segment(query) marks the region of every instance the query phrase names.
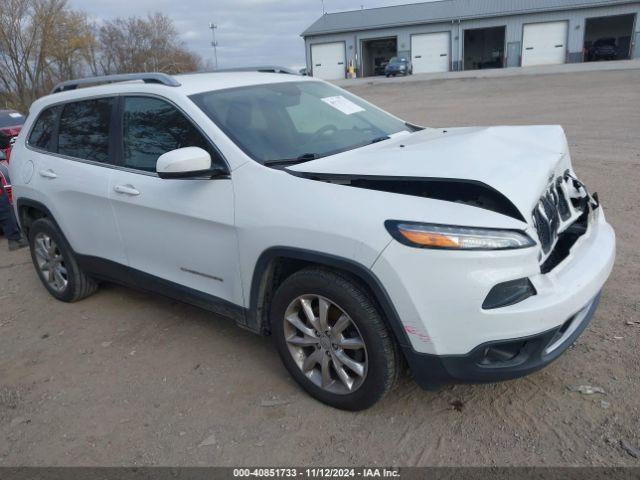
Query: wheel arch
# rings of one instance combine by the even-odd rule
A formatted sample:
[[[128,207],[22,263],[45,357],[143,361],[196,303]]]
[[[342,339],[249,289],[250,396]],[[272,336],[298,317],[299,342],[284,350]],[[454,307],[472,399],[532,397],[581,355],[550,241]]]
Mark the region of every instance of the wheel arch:
[[[398,314],[388,294],[380,281],[371,270],[359,263],[349,259],[325,253],[290,247],[273,247],[264,251],[257,260],[252,279],[250,293],[250,304],[247,328],[265,334],[270,334],[270,325],[268,316],[269,308],[273,294],[279,285],[289,276],[300,269],[314,266],[327,268],[345,274],[356,281],[365,288],[380,309],[385,323],[400,346],[411,346]]]
[[[62,231],[51,211],[42,203],[38,201],[25,198],[18,198],[16,205],[18,221],[21,229],[25,234],[28,237],[30,227],[34,221],[43,218],[49,218],[55,225],[63,236]]]

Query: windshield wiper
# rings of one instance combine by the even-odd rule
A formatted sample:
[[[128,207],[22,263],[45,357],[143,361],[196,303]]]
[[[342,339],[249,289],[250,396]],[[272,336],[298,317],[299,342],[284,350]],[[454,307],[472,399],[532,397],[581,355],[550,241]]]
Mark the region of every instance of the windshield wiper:
[[[266,160],[264,163],[265,166],[292,165],[314,160],[320,157],[320,155],[316,153],[305,153],[295,158],[289,159],[282,159]]]
[[[386,135],[384,136],[377,137],[370,141],[370,144],[373,144],[390,139],[390,136]]]

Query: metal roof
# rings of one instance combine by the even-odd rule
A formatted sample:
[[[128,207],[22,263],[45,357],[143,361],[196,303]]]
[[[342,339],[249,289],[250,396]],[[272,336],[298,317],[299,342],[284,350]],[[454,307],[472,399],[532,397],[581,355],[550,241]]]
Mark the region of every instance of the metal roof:
[[[475,18],[481,18],[541,12],[565,10],[622,4],[639,3],[638,0],[441,0],[437,1],[357,10],[325,14],[304,31],[301,36],[354,31],[395,26],[445,22]]]

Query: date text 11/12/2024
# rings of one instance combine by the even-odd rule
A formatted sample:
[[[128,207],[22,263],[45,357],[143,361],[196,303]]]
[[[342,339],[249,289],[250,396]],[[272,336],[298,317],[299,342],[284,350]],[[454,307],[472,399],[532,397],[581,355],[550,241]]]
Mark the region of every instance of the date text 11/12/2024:
[[[233,477],[237,478],[246,477],[275,478],[357,478],[400,478],[400,471],[397,469],[379,468],[242,468],[233,470]]]

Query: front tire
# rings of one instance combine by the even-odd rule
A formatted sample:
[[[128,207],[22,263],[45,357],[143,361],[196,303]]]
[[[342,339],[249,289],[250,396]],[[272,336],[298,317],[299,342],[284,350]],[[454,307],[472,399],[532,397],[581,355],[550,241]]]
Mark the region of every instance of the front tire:
[[[275,343],[285,367],[302,388],[318,400],[337,408],[354,411],[366,409],[380,400],[393,385],[397,377],[399,368],[399,354],[394,340],[387,329],[375,303],[363,287],[348,276],[320,268],[307,268],[294,273],[281,284],[274,296],[270,312],[271,328]]]
[[[94,293],[98,286],[96,282],[82,271],[77,262],[72,250],[55,224],[48,218],[42,218],[35,221],[29,229],[29,239],[32,261],[40,279],[45,287],[54,298],[66,302],[74,302],[82,299]]]

